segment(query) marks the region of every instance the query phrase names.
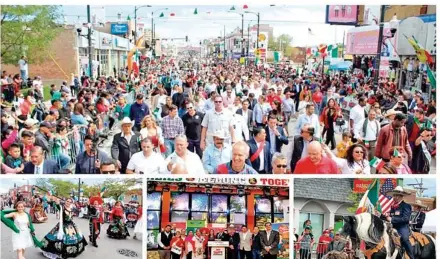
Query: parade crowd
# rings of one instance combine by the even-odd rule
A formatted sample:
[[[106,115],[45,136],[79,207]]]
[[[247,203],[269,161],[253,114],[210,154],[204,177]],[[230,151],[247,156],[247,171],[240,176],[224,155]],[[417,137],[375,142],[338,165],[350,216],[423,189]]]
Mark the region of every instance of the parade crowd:
[[[433,174],[431,168],[436,152],[435,142],[436,112],[435,94],[429,99],[420,90],[410,91],[385,78],[380,78],[378,87],[373,87],[373,77],[349,71],[326,74],[303,68],[296,69],[286,64],[241,64],[237,61],[210,59],[197,60],[184,56],[177,60],[163,56],[150,62],[141,62],[140,71],[127,71],[117,75],[103,76],[93,79],[87,76],[72,75],[71,81],[64,81],[61,86],[50,85],[50,106],[43,99],[43,80],[36,76],[25,90],[23,80],[19,74],[12,77],[4,70],[1,79],[3,93],[1,101],[2,173],[44,174],[63,173],[88,174],[190,174],[194,175],[213,174],[368,174],[372,173],[395,174]],[[100,148],[107,140],[112,142],[110,151]]]

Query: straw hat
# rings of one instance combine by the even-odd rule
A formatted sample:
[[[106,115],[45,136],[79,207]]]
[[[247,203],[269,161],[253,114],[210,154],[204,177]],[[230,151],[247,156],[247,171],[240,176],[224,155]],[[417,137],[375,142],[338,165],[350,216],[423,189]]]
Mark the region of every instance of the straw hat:
[[[395,115],[401,113],[400,111],[397,111],[393,109],[389,109],[391,110],[387,110],[384,115],[385,118],[391,116],[391,115]]]
[[[406,202],[409,204],[415,207],[426,208],[429,206],[423,204],[420,200],[416,200],[416,201],[412,203],[413,202]]]
[[[222,139],[226,139],[227,137],[225,131],[220,129],[220,130],[215,131],[212,135],[214,137],[216,137]]]
[[[410,193],[403,190],[403,187],[399,186],[395,187],[395,189],[386,193],[387,196],[399,195],[404,196],[410,195]]]
[[[122,125],[126,124],[130,124],[134,125],[134,121],[133,121],[128,117],[124,117],[120,124]]]

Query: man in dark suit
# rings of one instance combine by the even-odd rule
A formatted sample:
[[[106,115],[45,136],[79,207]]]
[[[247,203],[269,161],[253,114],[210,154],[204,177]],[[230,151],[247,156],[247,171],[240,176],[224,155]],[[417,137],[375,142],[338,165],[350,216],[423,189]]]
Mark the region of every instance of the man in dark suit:
[[[410,205],[403,201],[403,197],[411,194],[403,190],[402,186],[397,186],[393,191],[387,192],[386,196],[392,196],[394,201],[393,205],[391,207],[390,212],[380,216],[381,219],[386,220],[392,224],[399,234],[401,243],[403,246],[410,259],[414,259],[413,248],[409,240],[410,232],[410,226],[409,226],[412,210]]]
[[[270,222],[267,222],[265,225],[266,231],[264,231],[260,232],[260,239],[262,248],[263,256],[264,259],[276,259],[278,254],[278,246],[280,239],[279,232],[272,230],[272,226]]]
[[[247,101],[248,99],[249,103],[249,109],[251,110],[255,109],[254,108],[257,104],[257,100],[255,98],[255,94],[253,93],[249,93]]]
[[[268,120],[268,126],[265,127],[266,135],[266,140],[269,144],[271,153],[272,155],[276,152],[281,152],[282,145],[288,145],[289,140],[288,142],[287,134],[283,128],[279,126],[276,125],[278,121],[276,117],[271,115]]]
[[[310,142],[314,141],[318,141],[319,139],[313,136],[315,131],[314,132],[314,127],[309,124],[305,124],[301,130],[301,134],[297,136],[294,137],[293,148],[291,160],[290,165],[291,171],[294,172],[297,162],[302,158],[306,156],[307,156],[307,147]]]
[[[250,106],[249,100],[244,100],[242,103],[242,108],[238,109],[236,112],[237,114],[242,115],[245,120],[247,121],[247,125],[249,129],[250,132],[252,132],[252,111],[253,110],[249,109],[249,104]]]
[[[250,148],[249,155],[249,159],[246,163],[250,165],[260,174],[269,174],[271,171],[271,160],[270,147],[269,143],[265,140],[266,138],[266,130],[262,127],[258,127],[253,130],[253,138],[247,141],[247,143]]]
[[[128,163],[132,155],[133,154],[140,151],[140,141],[141,137],[140,133],[132,131],[133,122],[127,117],[125,117],[121,122],[122,132],[115,135],[113,139],[111,150],[111,154],[113,159],[117,159],[119,162],[121,167],[120,174],[125,174]]]
[[[302,85],[301,87],[300,81],[297,77],[294,82],[292,92],[293,98],[295,101],[295,111],[298,112],[298,110],[300,99],[300,94],[302,90]]]
[[[30,153],[30,157],[31,161],[26,163],[24,167],[23,173],[26,174],[55,174],[59,173],[60,170],[57,162],[52,160],[46,160],[44,159],[44,155],[42,147],[38,146],[36,146],[31,149]]]

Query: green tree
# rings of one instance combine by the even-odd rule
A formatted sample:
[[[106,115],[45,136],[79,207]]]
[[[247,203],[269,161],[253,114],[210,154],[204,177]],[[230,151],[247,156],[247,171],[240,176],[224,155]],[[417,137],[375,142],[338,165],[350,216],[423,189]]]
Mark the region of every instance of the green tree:
[[[49,181],[49,179],[45,178],[38,178],[37,180],[36,178],[36,183],[35,185],[39,187],[48,191],[50,191],[52,187]],[[43,193],[44,191],[40,189],[37,188],[37,190],[39,193]]]
[[[277,46],[277,42],[278,42],[276,37],[271,37],[273,38],[269,38],[268,43],[268,50],[272,51],[276,50],[278,45]]]
[[[286,34],[281,34],[277,39],[276,45],[277,43],[278,45],[276,48],[276,49],[281,51],[284,53],[286,53],[288,49],[289,48],[293,38],[290,35]]]
[[[37,5],[3,5],[1,12],[1,53],[2,63],[7,64],[16,64],[22,55],[27,55],[29,63],[39,63],[43,61],[47,58],[47,52],[51,46],[51,42],[57,35],[61,31],[61,27],[55,22],[60,18],[61,12],[59,6]]]
[[[54,191],[54,195],[59,197],[60,198],[66,198],[71,196],[72,189],[73,190],[77,192],[78,186],[79,185],[72,182],[64,180],[54,179],[50,179],[49,182],[52,186],[52,190]]]
[[[347,211],[354,213],[355,213],[359,206],[360,201],[362,198],[364,194],[365,193],[355,193],[353,192],[346,198],[352,202],[352,206],[347,209]]]
[[[97,195],[100,193],[101,187],[100,185],[87,186],[85,185],[83,189],[84,191],[84,197],[89,197]]]
[[[104,181],[103,185],[107,188],[103,196],[104,197],[113,197],[116,201],[123,194],[125,193],[133,187],[136,183],[136,179],[125,179],[121,181],[122,180],[106,179],[108,180]]]

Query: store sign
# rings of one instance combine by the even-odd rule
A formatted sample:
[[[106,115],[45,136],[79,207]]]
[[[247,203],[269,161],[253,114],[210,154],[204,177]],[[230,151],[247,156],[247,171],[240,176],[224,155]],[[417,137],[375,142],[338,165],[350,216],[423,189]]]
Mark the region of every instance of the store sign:
[[[346,54],[355,55],[376,55],[377,51],[378,37],[379,27],[375,25],[376,26],[357,27],[347,33]],[[382,49],[382,56],[393,58],[399,57],[396,51],[397,43],[397,36],[391,38],[391,31],[389,25],[390,24],[386,24],[384,30],[383,29],[384,43]]]
[[[101,46],[111,47],[112,43],[112,39],[109,37],[102,37],[101,40]]]
[[[128,24],[118,24],[114,23],[116,24],[111,24],[111,34],[115,34],[119,35],[128,33]]]
[[[336,25],[357,25],[358,21],[358,9],[359,11],[358,5],[327,5],[326,12],[326,23]]]
[[[190,183],[205,184],[220,185],[224,184],[235,185],[269,186],[278,187],[289,187],[289,179],[277,178],[245,178],[238,177],[232,178],[205,178],[201,178],[157,178],[149,179],[149,181],[168,182],[177,182]]]
[[[353,188],[353,193],[365,193],[368,189],[368,188],[373,181],[373,179],[354,179]],[[397,184],[397,180],[396,178],[392,178],[393,185],[396,186]],[[383,178],[379,180],[382,185],[386,180],[386,178]]]

